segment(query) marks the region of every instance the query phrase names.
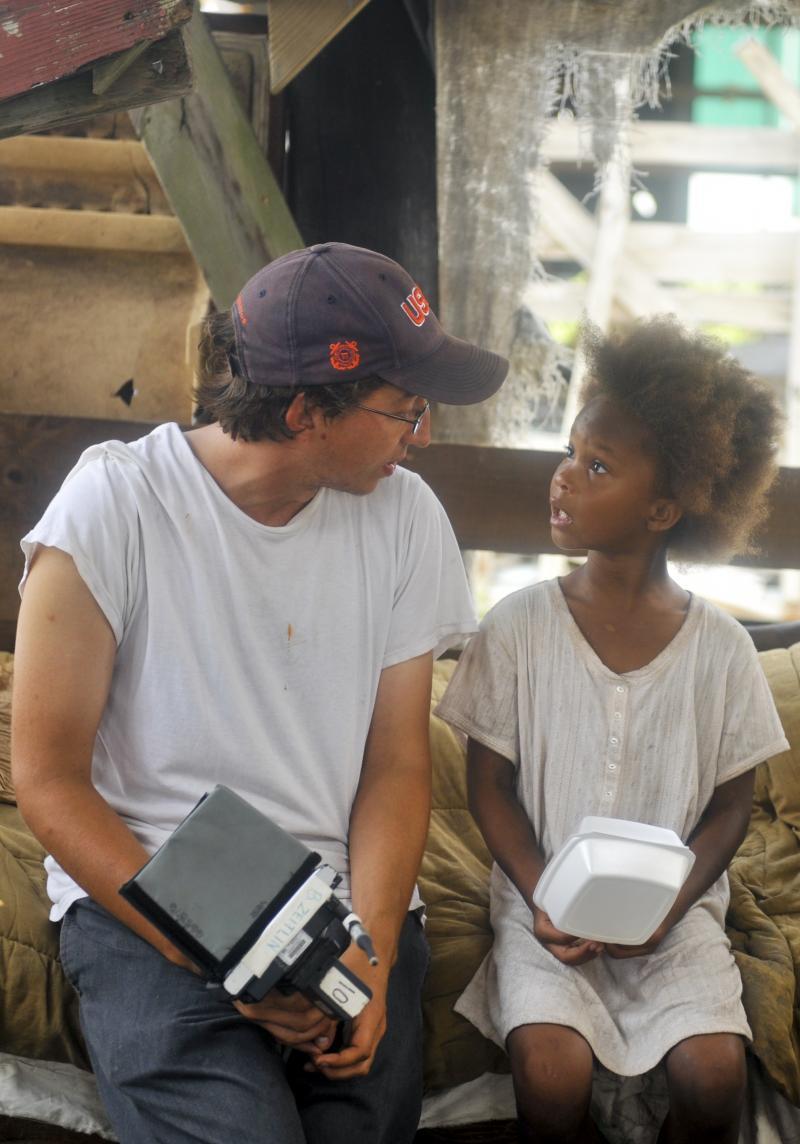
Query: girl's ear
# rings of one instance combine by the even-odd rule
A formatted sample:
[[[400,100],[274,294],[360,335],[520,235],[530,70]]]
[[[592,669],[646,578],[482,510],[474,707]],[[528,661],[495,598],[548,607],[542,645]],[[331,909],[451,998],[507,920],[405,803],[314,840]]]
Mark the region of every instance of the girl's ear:
[[[668,531],[679,521],[683,514],[682,510],[677,501],[670,498],[660,498],[653,503],[647,523],[648,530],[656,532]]]
[[[307,404],[305,392],[299,392],[292,400],[286,411],[284,418],[287,427],[295,433],[299,433],[314,426],[314,407]]]

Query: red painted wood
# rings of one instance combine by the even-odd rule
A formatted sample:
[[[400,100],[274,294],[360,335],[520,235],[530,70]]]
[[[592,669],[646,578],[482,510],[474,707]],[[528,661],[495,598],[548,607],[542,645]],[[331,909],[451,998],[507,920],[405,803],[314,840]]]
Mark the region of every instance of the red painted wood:
[[[15,0],[10,4],[0,4],[0,100],[4,99],[69,75],[85,65],[126,49],[143,40],[158,40],[191,15],[191,0]]]

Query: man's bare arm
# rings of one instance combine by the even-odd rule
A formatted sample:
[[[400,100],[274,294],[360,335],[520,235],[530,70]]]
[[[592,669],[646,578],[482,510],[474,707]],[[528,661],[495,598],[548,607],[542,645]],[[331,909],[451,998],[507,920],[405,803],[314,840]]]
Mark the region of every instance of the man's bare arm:
[[[348,1046],[339,1053],[319,1056],[314,1064],[330,1077],[342,1079],[367,1073],[386,1027],[385,1010],[387,984],[424,850],[430,817],[431,777],[429,731],[432,657],[430,653],[383,670],[366,747],[361,779],[351,814],[349,842],[353,909],[360,915],[373,939],[379,960],[377,968],[370,967],[361,951],[351,946],[345,959],[373,991],[373,999],[354,1023]]]
[[[12,769],[20,810],[37,838],[67,872],[93,898],[172,961],[189,966],[190,962],[118,894],[118,888],[146,862],[148,855],[134,835],[94,788],[91,781],[92,752],[96,733],[107,699],[116,651],[113,631],[68,554],[56,548],[42,547],[35,556],[24,591],[18,624],[12,714]]]

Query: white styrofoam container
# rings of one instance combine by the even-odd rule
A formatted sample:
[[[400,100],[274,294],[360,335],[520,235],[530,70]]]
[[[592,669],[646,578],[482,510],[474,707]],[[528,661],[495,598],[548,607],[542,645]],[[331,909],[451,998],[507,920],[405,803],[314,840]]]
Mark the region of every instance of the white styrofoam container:
[[[545,867],[533,896],[534,904],[546,912],[558,928],[577,937],[620,944],[640,945],[649,938],[669,911],[694,862],[694,854],[672,830],[627,820],[587,816]]]

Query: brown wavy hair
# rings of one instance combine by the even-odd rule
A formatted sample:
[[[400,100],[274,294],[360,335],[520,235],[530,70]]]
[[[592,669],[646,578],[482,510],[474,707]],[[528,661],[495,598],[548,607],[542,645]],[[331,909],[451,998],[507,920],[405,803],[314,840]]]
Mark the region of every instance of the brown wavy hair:
[[[289,439],[296,435],[285,423],[285,413],[298,392],[304,392],[308,404],[319,407],[328,418],[333,418],[346,412],[373,391],[387,384],[382,378],[375,376],[323,385],[288,387],[272,387],[252,384],[241,375],[237,357],[233,323],[229,311],[211,313],[202,324],[197,375],[193,394],[196,405],[194,424],[217,423],[233,438],[248,441]]]
[[[686,559],[724,559],[736,553],[753,552],[752,535],[768,516],[768,492],[777,474],[777,454],[783,419],[774,395],[730,354],[723,343],[702,333],[686,330],[671,314],[641,321],[614,336],[605,337],[595,328],[587,326],[582,337],[588,378],[581,395],[583,402],[602,396],[622,405],[645,423],[657,450],[663,493],[677,500],[684,514],[668,535],[668,546],[676,557]]]

